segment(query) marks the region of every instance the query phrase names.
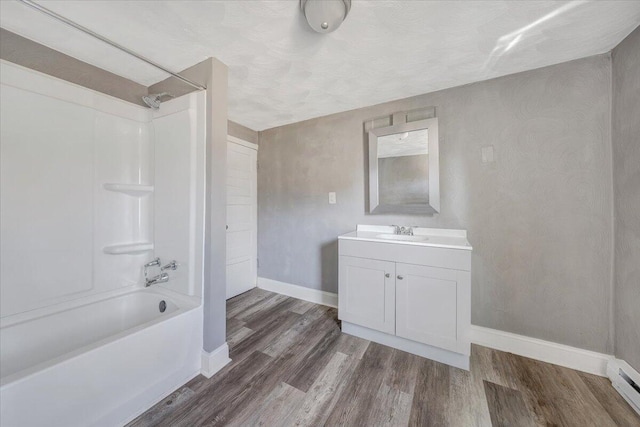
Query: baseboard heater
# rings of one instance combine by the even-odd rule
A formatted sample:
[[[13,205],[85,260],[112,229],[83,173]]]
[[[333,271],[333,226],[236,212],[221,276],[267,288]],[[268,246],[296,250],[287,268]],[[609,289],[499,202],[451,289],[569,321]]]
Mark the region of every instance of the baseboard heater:
[[[622,396],[639,415],[640,413],[640,374],[627,363],[625,361],[618,359],[611,359],[607,365],[607,375],[611,381],[613,386]]]

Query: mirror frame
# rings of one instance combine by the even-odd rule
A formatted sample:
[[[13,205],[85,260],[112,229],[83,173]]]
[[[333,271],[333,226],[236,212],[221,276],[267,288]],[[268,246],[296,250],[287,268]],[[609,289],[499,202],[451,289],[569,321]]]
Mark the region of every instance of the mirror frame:
[[[373,129],[368,131],[369,157],[369,214],[432,214],[440,212],[439,163],[438,118],[432,118]],[[379,205],[378,160],[378,138],[384,136],[428,129],[429,199],[429,204]]]

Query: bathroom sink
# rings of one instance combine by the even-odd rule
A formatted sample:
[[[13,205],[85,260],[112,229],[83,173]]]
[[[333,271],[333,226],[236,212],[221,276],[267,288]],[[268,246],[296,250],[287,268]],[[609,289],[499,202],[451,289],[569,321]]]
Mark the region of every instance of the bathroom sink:
[[[388,240],[404,241],[419,242],[423,242],[429,240],[429,236],[409,235],[384,234],[376,235],[377,238]]]

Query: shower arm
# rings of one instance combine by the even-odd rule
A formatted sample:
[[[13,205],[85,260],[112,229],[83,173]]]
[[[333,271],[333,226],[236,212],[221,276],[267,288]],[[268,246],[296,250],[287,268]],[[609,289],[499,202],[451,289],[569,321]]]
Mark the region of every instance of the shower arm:
[[[199,90],[206,90],[206,86],[197,83],[177,73],[172,71],[153,61],[97,33],[96,33],[89,29],[31,0],[17,0],[22,3],[61,22],[78,30],[130,55],[162,71]]]

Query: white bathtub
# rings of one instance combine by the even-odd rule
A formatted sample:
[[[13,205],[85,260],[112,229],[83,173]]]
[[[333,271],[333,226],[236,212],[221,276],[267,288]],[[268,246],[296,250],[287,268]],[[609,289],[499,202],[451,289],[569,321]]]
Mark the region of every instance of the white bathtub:
[[[55,307],[3,318],[0,324],[0,423],[1,427],[24,426],[110,426],[122,425],[199,373],[201,361],[202,337],[202,308],[199,299],[182,296],[160,288],[150,288],[118,293],[99,300],[80,300]],[[162,300],[167,309],[159,311]]]

